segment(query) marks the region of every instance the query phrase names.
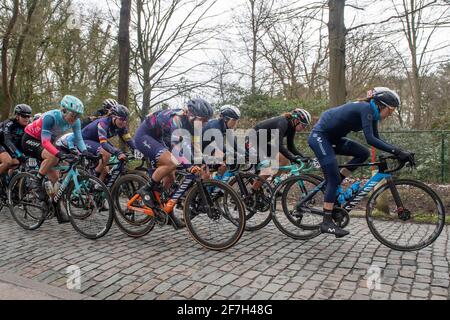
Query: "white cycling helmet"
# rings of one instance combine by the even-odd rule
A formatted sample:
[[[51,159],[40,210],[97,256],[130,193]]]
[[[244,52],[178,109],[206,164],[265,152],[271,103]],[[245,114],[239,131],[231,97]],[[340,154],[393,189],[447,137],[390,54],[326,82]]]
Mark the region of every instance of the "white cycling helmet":
[[[224,117],[224,118],[239,119],[241,115],[241,113],[238,107],[231,105],[225,105],[220,108],[220,115]]]
[[[310,125],[312,122],[312,118],[310,114],[307,110],[299,108],[296,108],[292,113],[294,119],[299,119],[302,124],[306,125]]]

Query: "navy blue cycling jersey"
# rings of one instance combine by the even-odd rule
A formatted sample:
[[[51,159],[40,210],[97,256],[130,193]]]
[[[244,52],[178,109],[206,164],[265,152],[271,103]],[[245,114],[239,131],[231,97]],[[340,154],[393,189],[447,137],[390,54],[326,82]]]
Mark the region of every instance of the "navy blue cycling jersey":
[[[378,122],[380,118],[379,112],[374,103],[362,102],[355,102],[353,103],[349,103],[327,110],[322,114],[318,123],[314,126],[313,131],[324,133],[330,141],[334,142],[345,136],[352,131],[355,132],[363,131],[366,140],[369,145],[386,152],[394,153],[397,148],[392,145],[387,143],[381,139],[380,139],[378,131]]]
[[[122,151],[114,147],[108,140],[113,137],[118,136],[132,149],[136,148],[133,140],[126,127],[124,128],[119,128],[114,125],[112,117],[104,117],[93,121],[82,130],[82,136],[84,140],[89,141],[93,141],[100,144],[103,149],[108,152],[112,154],[120,154]]]

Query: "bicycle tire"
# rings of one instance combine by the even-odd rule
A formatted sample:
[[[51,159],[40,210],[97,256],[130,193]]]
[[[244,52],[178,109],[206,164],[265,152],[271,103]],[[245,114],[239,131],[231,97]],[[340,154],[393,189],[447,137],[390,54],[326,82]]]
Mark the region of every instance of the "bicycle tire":
[[[33,215],[27,210],[27,206],[24,207],[25,214],[32,218],[35,222],[30,222],[30,224],[26,224],[19,216],[19,213],[15,209],[16,204],[13,198],[13,194],[15,191],[15,187],[17,184],[19,188],[17,191],[19,192],[18,197],[25,196],[33,193],[29,193],[24,190],[25,186],[26,188],[24,179],[28,178],[33,181],[36,177],[30,173],[24,172],[15,175],[10,181],[7,193],[8,193],[8,206],[11,214],[13,218],[19,226],[26,230],[36,230],[42,225],[45,220],[46,216],[45,212],[41,210],[37,215]],[[41,205],[37,204],[35,205],[30,205],[30,207],[42,209]]]
[[[107,209],[97,213],[97,217],[102,212],[107,212],[106,223],[102,223],[100,230],[90,233],[80,226],[78,222],[84,221],[87,219],[92,218],[94,213],[92,212],[83,216],[78,215],[72,213],[71,205],[72,201],[67,198],[72,196],[72,192],[75,186],[74,182],[71,182],[65,192],[63,201],[65,202],[67,214],[72,225],[75,230],[84,237],[88,239],[95,240],[105,236],[109,231],[113,223],[114,207],[109,191],[105,184],[99,179],[95,177],[87,175],[78,175],[77,179],[80,184],[81,185],[84,180],[93,181],[101,188],[94,191],[101,193],[102,199],[102,205],[106,201],[108,205]],[[88,197],[90,204],[95,203],[94,207],[97,207],[96,200]],[[88,191],[88,195],[92,195],[93,191]],[[92,221],[87,225],[92,226]]]
[[[238,214],[238,227],[235,223],[229,222],[238,228],[233,233],[226,241],[219,243],[213,243],[210,241],[203,238],[197,231],[192,222],[195,219],[191,215],[193,207],[196,206],[196,197],[198,197],[199,192],[197,183],[188,190],[186,197],[185,204],[183,209],[184,219],[188,231],[195,241],[201,245],[211,250],[220,251],[228,249],[238,242],[242,235],[245,229],[245,208],[240,198],[240,197],[232,187],[225,183],[214,179],[210,179],[206,180],[202,180],[202,184],[206,191],[208,187],[219,188],[230,194],[229,197],[237,208]],[[229,221],[230,217],[225,218],[223,219]]]
[[[366,207],[366,220],[370,230],[376,239],[386,246],[395,250],[402,251],[415,251],[426,247],[433,243],[439,236],[443,229],[445,224],[445,208],[439,196],[429,187],[425,184],[419,181],[408,179],[394,179],[393,182],[395,186],[400,185],[409,185],[420,189],[430,196],[437,209],[438,215],[437,219],[438,223],[436,228],[428,238],[424,241],[415,245],[398,245],[387,239],[381,234],[376,226],[375,227],[374,221],[375,214],[372,214],[374,210],[371,210],[376,207],[372,205],[378,197],[382,196],[383,192],[389,189],[389,184],[386,182],[376,189],[369,198]],[[421,199],[421,203],[425,203],[423,196]],[[414,234],[417,235],[418,231],[416,230]],[[400,229],[397,225],[396,230]],[[413,192],[413,194],[417,194],[417,192]]]
[[[146,235],[154,228],[155,220],[152,216],[148,216],[142,213],[136,212],[131,213],[124,210],[120,203],[120,190],[123,185],[128,185],[131,183],[135,183],[139,186],[132,188],[130,195],[131,198],[140,187],[147,183],[148,179],[140,175],[130,174],[126,174],[118,179],[113,186],[111,193],[113,200],[115,209],[114,212],[114,221],[121,231],[127,235],[134,238],[138,238]],[[138,222],[131,220],[136,215],[145,218]],[[130,217],[127,216],[128,213]]]

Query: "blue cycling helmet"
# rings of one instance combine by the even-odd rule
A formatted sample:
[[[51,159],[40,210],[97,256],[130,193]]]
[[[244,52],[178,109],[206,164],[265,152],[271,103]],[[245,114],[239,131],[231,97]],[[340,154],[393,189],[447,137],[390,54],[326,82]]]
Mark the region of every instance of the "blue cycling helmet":
[[[200,98],[196,98],[189,101],[188,100],[187,107],[188,109],[194,116],[209,119],[213,116],[213,110],[210,104],[205,100]]]
[[[62,99],[60,104],[62,108],[79,114],[82,115],[84,112],[84,106],[81,100],[75,97],[76,96],[66,95]]]

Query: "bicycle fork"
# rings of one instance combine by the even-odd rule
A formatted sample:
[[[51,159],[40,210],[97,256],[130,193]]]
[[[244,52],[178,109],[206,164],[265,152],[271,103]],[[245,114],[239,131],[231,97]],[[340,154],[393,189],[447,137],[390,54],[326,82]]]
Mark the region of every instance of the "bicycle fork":
[[[406,221],[410,218],[411,214],[410,214],[409,210],[405,209],[404,207],[398,191],[396,187],[395,186],[394,180],[390,177],[391,178],[386,178],[387,183],[390,190],[394,199],[397,208],[396,211],[398,218],[404,221]]]

